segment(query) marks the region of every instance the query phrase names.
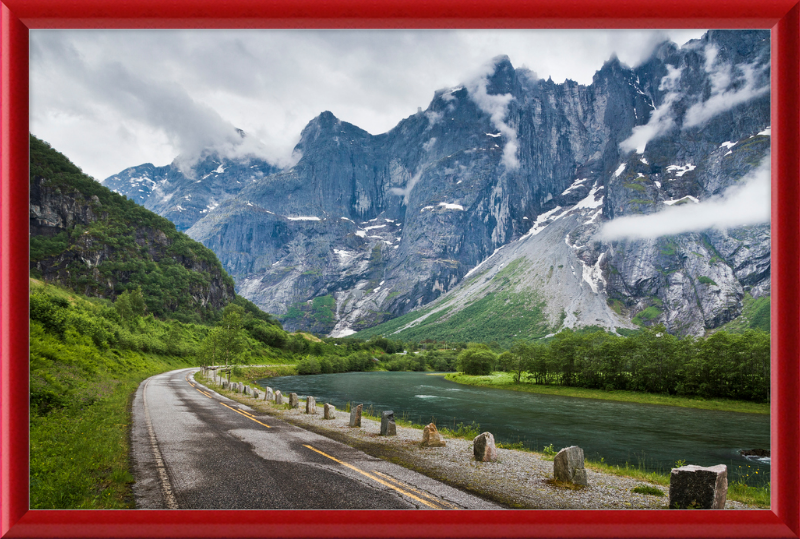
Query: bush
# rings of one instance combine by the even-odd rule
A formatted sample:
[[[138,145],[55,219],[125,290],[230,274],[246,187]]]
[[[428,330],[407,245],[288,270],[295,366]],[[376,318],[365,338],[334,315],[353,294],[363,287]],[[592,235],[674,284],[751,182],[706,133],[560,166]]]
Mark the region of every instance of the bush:
[[[304,375],[311,374],[319,374],[322,372],[320,363],[316,359],[308,358],[297,363],[297,370],[298,374]]]
[[[458,357],[458,367],[461,372],[470,375],[486,375],[491,374],[494,369],[497,357],[494,353],[487,349],[481,348],[469,348],[461,353]]]

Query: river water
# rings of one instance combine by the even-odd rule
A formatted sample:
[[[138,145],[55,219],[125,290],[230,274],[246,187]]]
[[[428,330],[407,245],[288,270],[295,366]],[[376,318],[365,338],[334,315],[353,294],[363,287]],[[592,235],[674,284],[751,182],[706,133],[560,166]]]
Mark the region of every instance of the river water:
[[[729,470],[729,481],[740,478],[752,485],[761,485],[769,481],[770,459],[746,459],[738,454],[741,449],[770,448],[770,420],[768,415],[736,413],[536,394],[460,385],[446,380],[441,376],[415,372],[356,372],[307,376],[290,376],[258,381],[262,387],[269,385],[285,394],[291,392],[315,396],[319,406],[328,401],[342,411],[347,402],[372,406],[375,412],[393,410],[396,417],[404,417],[417,423],[426,424],[434,419],[438,427],[452,427],[460,423],[479,423],[481,432],[489,430],[499,442],[522,442],[526,447],[539,450],[551,443],[556,450],[573,445],[582,447],[587,458],[622,465],[626,463],[666,473],[680,460],[703,466],[726,464]]]

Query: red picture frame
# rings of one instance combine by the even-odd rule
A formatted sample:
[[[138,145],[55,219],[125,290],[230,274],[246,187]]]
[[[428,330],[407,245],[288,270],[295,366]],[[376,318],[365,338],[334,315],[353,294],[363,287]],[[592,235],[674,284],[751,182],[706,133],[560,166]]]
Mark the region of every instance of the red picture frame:
[[[800,4],[795,0],[310,0],[3,0],[0,6],[0,412],[0,537],[309,537],[754,537],[797,538],[800,531],[800,428],[800,310],[798,248],[800,192]],[[772,504],[770,510],[736,511],[554,511],[550,510],[480,511],[166,511],[28,510],[28,216],[28,30],[44,28],[758,28],[771,29],[772,61],[772,349]]]

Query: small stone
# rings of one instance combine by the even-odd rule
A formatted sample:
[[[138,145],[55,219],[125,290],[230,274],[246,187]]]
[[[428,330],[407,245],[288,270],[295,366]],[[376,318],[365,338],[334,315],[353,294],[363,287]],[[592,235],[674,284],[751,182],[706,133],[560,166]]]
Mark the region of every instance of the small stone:
[[[423,428],[422,446],[427,447],[443,447],[447,444],[442,437],[435,424],[431,423]]]
[[[308,396],[306,402],[306,414],[316,414],[316,405],[315,398],[311,396]]]
[[[275,405],[279,405],[283,404],[283,396],[280,390],[276,390],[275,393]]]
[[[396,425],[394,419],[394,415],[393,411],[383,411],[381,417],[380,436],[392,436],[396,435]]]
[[[487,431],[474,438],[473,443],[473,453],[476,460],[483,462],[490,462],[496,460],[497,452],[493,435]]]
[[[727,476],[727,465],[720,464],[712,467],[704,467],[693,465],[688,465],[678,468],[672,468],[670,476],[669,499],[669,508],[676,509],[694,508],[699,509],[724,509],[726,501],[728,485]]]
[[[335,409],[334,405],[328,403],[324,403],[324,419],[335,419]]]
[[[255,389],[253,389],[252,392],[252,396],[254,399],[258,399],[260,397],[260,393]]]
[[[349,427],[361,427],[361,420],[363,404],[360,404],[356,407],[351,407]]]
[[[299,399],[297,394],[295,393],[290,393],[289,396],[289,403],[292,408],[298,408],[299,406]]]
[[[571,483],[579,485],[588,486],[586,471],[584,467],[584,453],[581,447],[575,446],[570,446],[559,451],[554,458],[554,477],[556,481],[567,483]]]

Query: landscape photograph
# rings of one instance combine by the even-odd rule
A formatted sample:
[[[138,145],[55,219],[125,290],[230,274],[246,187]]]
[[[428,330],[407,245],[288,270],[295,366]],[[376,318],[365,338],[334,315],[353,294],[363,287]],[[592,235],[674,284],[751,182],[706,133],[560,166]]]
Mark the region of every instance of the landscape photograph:
[[[688,509],[769,510],[771,499],[771,49],[770,30],[31,30],[30,35],[30,509],[359,509],[486,510],[587,509],[618,510]]]

